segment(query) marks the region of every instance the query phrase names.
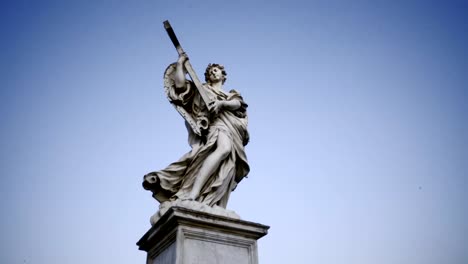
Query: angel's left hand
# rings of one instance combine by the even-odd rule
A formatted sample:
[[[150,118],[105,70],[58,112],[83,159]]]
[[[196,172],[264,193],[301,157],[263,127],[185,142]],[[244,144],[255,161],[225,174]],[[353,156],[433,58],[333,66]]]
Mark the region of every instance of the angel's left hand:
[[[216,100],[210,103],[211,111],[212,112],[216,114],[218,114],[220,110],[224,107],[224,103],[226,102],[220,100]]]

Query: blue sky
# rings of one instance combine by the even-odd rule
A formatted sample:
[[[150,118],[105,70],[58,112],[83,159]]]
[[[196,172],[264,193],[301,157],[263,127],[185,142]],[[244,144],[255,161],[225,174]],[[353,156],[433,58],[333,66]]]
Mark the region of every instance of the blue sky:
[[[430,263],[468,263],[468,105],[468,53],[468,6],[465,1],[186,1],[11,1],[1,3],[0,82],[0,149],[1,263],[145,263],[145,253],[137,250],[135,243],[149,228],[149,218],[157,209],[157,203],[141,186],[142,176],[148,172],[163,168],[189,150],[183,120],[168,102],[163,91],[162,75],[166,66],[177,59],[177,55],[161,23],[169,19],[200,77],[208,63],[223,63],[229,75],[224,89],[238,89],[249,105],[249,129],[252,139],[246,150],[252,171],[232,195],[228,208],[236,211],[243,219],[271,226],[270,233],[259,241],[260,263],[360,263]]]

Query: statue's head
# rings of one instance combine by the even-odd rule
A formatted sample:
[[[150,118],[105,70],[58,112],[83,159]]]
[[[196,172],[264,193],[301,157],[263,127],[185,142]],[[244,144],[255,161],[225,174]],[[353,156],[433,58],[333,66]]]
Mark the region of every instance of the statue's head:
[[[222,84],[224,84],[227,78],[226,79],[227,74],[225,70],[223,65],[217,64],[212,64],[210,63],[207,67],[205,73],[205,81],[208,83],[212,83],[216,82],[220,80],[222,81]]]

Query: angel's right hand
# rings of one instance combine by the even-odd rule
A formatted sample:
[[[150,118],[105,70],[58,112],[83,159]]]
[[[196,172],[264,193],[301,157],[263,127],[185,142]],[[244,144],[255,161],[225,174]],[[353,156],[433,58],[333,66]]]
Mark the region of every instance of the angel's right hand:
[[[181,54],[180,54],[178,59],[178,63],[183,64],[189,59],[186,53],[185,52]]]

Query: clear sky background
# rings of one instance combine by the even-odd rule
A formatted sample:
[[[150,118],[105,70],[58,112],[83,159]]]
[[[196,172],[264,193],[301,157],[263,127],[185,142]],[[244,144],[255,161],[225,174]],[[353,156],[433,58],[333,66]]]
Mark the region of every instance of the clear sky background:
[[[163,168],[189,151],[183,120],[164,97],[162,76],[166,66],[177,59],[177,54],[161,23],[169,19],[200,77],[209,62],[225,64],[228,74],[225,90],[238,89],[249,105],[249,127],[252,139],[246,149],[252,171],[232,195],[228,208],[236,211],[243,219],[272,226],[269,234],[258,242],[260,263],[381,264],[461,264],[468,263],[468,1],[460,1],[155,1],[145,1],[2,1],[0,15],[0,122],[0,204],[1,208],[0,263],[27,263],[42,264],[65,263],[145,263],[145,253],[137,249],[135,242],[150,228],[149,217],[156,212],[158,204],[141,186],[143,174]]]

